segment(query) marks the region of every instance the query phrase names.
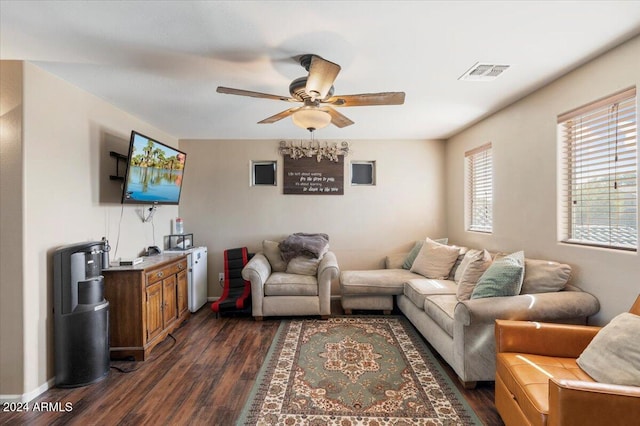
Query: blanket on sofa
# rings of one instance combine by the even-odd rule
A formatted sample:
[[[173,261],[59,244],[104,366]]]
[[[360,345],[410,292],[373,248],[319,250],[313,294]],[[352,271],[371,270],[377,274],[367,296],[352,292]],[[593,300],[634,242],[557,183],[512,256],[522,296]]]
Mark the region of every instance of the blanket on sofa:
[[[278,244],[282,257],[285,262],[288,262],[295,257],[302,256],[310,257],[320,259],[327,251],[329,246],[328,242],[329,238],[327,234],[319,233],[307,234],[309,233],[294,233]]]

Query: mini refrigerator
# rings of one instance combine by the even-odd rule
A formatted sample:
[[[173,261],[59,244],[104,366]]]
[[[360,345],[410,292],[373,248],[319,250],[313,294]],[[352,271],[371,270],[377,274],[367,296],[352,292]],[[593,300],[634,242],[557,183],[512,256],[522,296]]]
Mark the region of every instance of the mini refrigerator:
[[[183,250],[166,250],[165,253],[182,253],[187,255],[188,275],[188,305],[190,312],[195,312],[201,308],[207,301],[207,295],[208,291],[207,284],[207,247],[194,247]]]
[[[207,301],[207,295],[208,291],[207,286],[207,247],[197,247],[192,249],[190,254],[188,255],[189,277],[189,309],[191,312],[195,312],[203,306]]]

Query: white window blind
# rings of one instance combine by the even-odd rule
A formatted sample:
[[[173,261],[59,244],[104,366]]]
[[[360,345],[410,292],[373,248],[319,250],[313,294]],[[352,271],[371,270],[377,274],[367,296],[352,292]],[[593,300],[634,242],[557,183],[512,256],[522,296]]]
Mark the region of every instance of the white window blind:
[[[485,232],[489,233],[492,232],[493,213],[493,181],[492,148],[491,143],[488,143],[465,153],[467,174],[466,183],[466,213],[467,229],[471,231]]]
[[[631,88],[557,117],[560,133],[562,167],[561,237],[564,242],[631,250],[637,250],[638,240],[638,197],[636,89]]]

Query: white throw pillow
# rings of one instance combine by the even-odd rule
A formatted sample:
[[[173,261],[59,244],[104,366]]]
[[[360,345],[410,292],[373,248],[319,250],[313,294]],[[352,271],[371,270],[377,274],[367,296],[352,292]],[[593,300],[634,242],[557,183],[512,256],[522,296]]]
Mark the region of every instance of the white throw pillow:
[[[427,238],[413,264],[410,270],[426,277],[430,279],[447,279],[448,276],[460,252],[460,248],[437,243]]]
[[[629,313],[624,313],[617,316],[607,325],[601,329],[576,361],[579,366],[597,382],[621,385],[640,386],[640,316]]]
[[[413,247],[406,257],[403,264],[402,263],[402,268],[405,269],[410,270],[413,263],[424,243],[428,237],[423,240],[416,241]],[[435,242],[443,244],[448,244],[448,238],[442,238],[434,240]]]
[[[297,256],[289,261],[287,265],[286,272],[292,274],[305,275],[316,276],[319,264],[322,259],[311,258],[303,256]]]

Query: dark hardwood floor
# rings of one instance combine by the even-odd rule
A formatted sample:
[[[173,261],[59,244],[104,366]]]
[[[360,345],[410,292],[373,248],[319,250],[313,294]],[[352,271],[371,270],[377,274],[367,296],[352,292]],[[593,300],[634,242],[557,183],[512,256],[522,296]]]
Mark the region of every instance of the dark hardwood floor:
[[[207,304],[178,329],[169,337],[152,351],[150,358],[143,362],[113,361],[110,375],[101,382],[81,388],[69,389],[52,388],[29,403],[29,412],[0,412],[0,425],[107,425],[124,424],[128,425],[159,424],[176,425],[185,424],[232,425],[238,417],[251,390],[256,377],[280,323],[278,319],[266,319],[258,323],[249,317],[230,317],[216,318]],[[445,370],[485,425],[503,425],[493,403],[493,382],[481,383],[473,390],[466,390],[460,385],[451,368],[441,361]],[[342,314],[338,301],[332,308],[334,314]]]

